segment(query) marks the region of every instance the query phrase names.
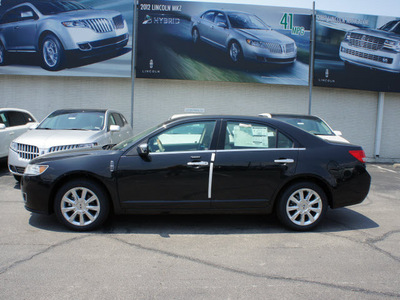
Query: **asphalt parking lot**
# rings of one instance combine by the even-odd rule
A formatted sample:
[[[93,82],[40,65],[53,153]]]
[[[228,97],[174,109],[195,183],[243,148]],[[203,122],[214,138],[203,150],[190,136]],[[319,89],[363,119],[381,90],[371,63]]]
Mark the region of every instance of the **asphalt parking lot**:
[[[360,205],[328,211],[327,219],[314,231],[305,233],[292,232],[283,228],[274,216],[213,215],[209,216],[115,216],[97,231],[89,233],[79,233],[68,231],[56,221],[55,217],[31,214],[24,209],[19,186],[7,170],[5,162],[0,163],[0,299],[223,299],[392,299],[400,297],[400,169],[393,166],[369,164],[368,169],[372,177],[371,191],[367,199]]]

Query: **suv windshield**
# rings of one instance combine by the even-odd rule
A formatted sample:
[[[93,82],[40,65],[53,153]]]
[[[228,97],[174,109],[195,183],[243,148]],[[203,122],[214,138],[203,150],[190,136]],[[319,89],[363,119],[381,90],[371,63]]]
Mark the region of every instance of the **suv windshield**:
[[[269,30],[270,28],[260,19],[257,16],[253,15],[244,14],[238,13],[229,13],[228,16],[230,22],[233,28],[244,29],[256,29]]]
[[[290,124],[304,130],[316,135],[335,135],[332,131],[322,120],[318,119],[311,118],[291,117],[277,116],[273,116],[273,118],[275,118]]]
[[[36,2],[34,3],[38,10],[44,15],[51,15],[70,11],[83,10],[88,8],[78,2],[70,1],[60,1],[56,2]]]
[[[61,111],[56,111],[47,117],[37,128],[38,129],[64,130],[100,130],[104,127],[105,117],[105,112],[81,112]]]
[[[400,21],[391,21],[379,28],[379,29],[384,31],[391,32],[398,34],[400,34]]]

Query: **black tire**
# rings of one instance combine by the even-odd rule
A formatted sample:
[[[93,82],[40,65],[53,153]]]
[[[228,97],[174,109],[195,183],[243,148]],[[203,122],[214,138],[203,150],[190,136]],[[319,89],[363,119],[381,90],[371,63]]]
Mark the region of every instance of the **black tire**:
[[[243,54],[242,49],[240,45],[237,41],[233,41],[229,44],[228,53],[229,57],[232,62],[235,63],[239,63],[241,62],[243,58]]]
[[[3,66],[7,64],[8,58],[8,53],[3,44],[0,41],[0,66]]]
[[[283,193],[278,201],[276,208],[277,217],[281,222],[282,224],[291,229],[299,231],[306,231],[311,229],[318,225],[324,217],[326,213],[328,204],[327,198],[323,190],[316,184],[309,182],[299,182],[288,187]]]
[[[59,40],[54,34],[49,34],[43,38],[41,46],[41,52],[42,67],[47,70],[52,71],[62,70],[65,66],[65,52],[63,46]]]
[[[198,44],[200,41],[200,34],[197,28],[193,28],[192,33],[192,40],[194,44]]]
[[[19,183],[21,182],[22,176],[18,175],[16,175],[14,174],[13,176],[15,180]]]
[[[109,215],[110,207],[110,203],[106,193],[101,186],[91,181],[82,179],[83,180],[75,180],[68,182],[59,189],[55,197],[54,208],[55,213],[60,223],[73,230],[78,231],[85,231],[92,230],[103,224]]]

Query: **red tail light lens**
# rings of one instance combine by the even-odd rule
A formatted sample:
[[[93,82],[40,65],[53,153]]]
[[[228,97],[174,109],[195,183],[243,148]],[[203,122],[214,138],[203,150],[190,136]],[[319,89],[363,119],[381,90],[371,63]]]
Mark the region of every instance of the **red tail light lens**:
[[[365,162],[365,158],[366,158],[364,150],[352,150],[348,152],[353,156],[358,160],[359,160],[359,161],[364,163]]]

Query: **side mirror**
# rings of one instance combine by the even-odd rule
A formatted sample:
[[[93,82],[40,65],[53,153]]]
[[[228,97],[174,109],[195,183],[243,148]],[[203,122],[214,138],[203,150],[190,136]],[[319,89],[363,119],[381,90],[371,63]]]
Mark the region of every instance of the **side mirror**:
[[[0,124],[0,130],[2,130],[6,128],[5,124],[1,123]]]
[[[222,22],[218,22],[217,25],[219,27],[227,29],[228,27],[226,23]]]
[[[37,128],[39,124],[40,123],[36,123],[32,124],[30,127],[29,125],[29,130],[33,130]]]
[[[341,136],[342,136],[342,132],[340,131],[334,131],[336,130],[332,131],[336,134],[334,135]]]
[[[150,161],[149,151],[148,144],[146,143],[142,143],[144,144],[140,144],[137,148],[137,151],[140,157],[148,161]]]
[[[118,125],[110,125],[109,130],[111,132],[119,132],[120,130],[120,126]]]

